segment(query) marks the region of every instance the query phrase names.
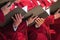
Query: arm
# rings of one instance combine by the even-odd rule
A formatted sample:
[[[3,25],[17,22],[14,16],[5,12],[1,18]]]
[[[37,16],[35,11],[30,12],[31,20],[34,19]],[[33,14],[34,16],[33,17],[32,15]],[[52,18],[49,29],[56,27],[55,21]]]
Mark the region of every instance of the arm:
[[[10,11],[10,7],[7,7],[11,4],[10,3],[9,1],[6,5],[1,8],[2,11],[4,16],[6,16]]]
[[[15,19],[13,16],[12,18],[14,22],[13,23],[13,28],[15,32],[19,26],[22,22],[23,16],[20,14],[15,14]]]
[[[22,20],[24,17],[20,14],[16,14],[14,19],[14,17],[12,17],[12,18],[14,22],[13,21],[13,25],[16,25],[12,28],[15,30],[13,31],[17,31],[18,35],[19,36],[21,36],[18,38],[24,40],[27,39],[27,26],[26,22],[22,21]],[[14,29],[15,28],[16,26],[16,29]],[[22,38],[20,38],[20,37],[21,37]],[[25,39],[25,37],[26,37],[26,38]]]
[[[45,24],[48,25],[53,24],[55,19],[56,19],[60,18],[60,12],[59,14],[60,9],[59,9],[54,13],[56,14],[48,16],[45,20]]]
[[[42,18],[38,18],[35,20],[37,27],[35,27],[40,29],[40,27],[44,27],[42,28],[46,29],[47,33],[51,33],[55,34],[55,31],[50,29],[49,25],[45,25],[47,24],[43,22],[46,21]],[[48,22],[48,21],[47,20],[47,22]]]
[[[1,23],[4,22],[4,16],[8,14],[10,12],[10,8],[7,6],[11,3],[10,2],[8,3],[0,9],[0,21]]]

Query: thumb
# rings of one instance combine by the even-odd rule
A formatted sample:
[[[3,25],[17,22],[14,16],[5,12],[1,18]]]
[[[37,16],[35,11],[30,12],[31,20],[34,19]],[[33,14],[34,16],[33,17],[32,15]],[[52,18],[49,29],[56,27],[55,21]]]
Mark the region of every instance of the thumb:
[[[57,11],[58,13],[60,11],[60,7]]]
[[[37,16],[32,19],[34,20],[39,16]]]

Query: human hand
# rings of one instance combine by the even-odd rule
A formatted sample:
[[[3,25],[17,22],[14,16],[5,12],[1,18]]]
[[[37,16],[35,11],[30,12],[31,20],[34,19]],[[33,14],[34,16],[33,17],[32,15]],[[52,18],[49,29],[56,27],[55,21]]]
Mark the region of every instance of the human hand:
[[[13,25],[17,26],[18,27],[20,23],[21,23],[23,18],[25,18],[20,14],[15,14],[15,19],[13,16],[12,18],[14,22]]]
[[[3,12],[4,16],[8,14],[10,11],[10,7],[7,7],[11,4],[10,3],[9,1],[6,5],[1,8],[2,12]]]

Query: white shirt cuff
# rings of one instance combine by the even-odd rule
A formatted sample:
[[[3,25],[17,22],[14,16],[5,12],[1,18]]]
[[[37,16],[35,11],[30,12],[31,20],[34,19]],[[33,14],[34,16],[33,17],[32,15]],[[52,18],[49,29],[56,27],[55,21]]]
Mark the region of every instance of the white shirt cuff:
[[[18,27],[14,25],[13,26],[14,31],[16,31]]]

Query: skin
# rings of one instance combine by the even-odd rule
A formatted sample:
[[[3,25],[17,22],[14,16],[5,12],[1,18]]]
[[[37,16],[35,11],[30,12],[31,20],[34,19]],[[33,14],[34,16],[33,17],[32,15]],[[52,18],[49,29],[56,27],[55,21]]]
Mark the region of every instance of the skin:
[[[4,16],[8,14],[10,11],[10,7],[8,7],[10,4],[10,2],[8,3],[4,6],[1,8],[2,12],[3,12]]]
[[[13,16],[12,18],[14,22],[13,25],[15,25],[17,28],[21,22],[22,24],[22,20],[24,17],[20,14],[15,14],[15,19]]]
[[[43,24],[45,19],[41,18],[40,18],[37,16],[33,18],[33,16],[31,17],[27,20],[27,23],[28,25],[34,22],[35,21],[37,26],[39,27],[37,28],[41,27],[39,26]],[[20,14],[15,14],[15,19],[13,16],[12,18],[14,22],[13,25],[17,26],[21,23],[23,18],[25,18]],[[60,18],[60,12],[59,14],[60,9],[59,9],[55,12],[54,19],[56,19]],[[48,31],[51,33],[55,33],[56,32],[52,29]]]

